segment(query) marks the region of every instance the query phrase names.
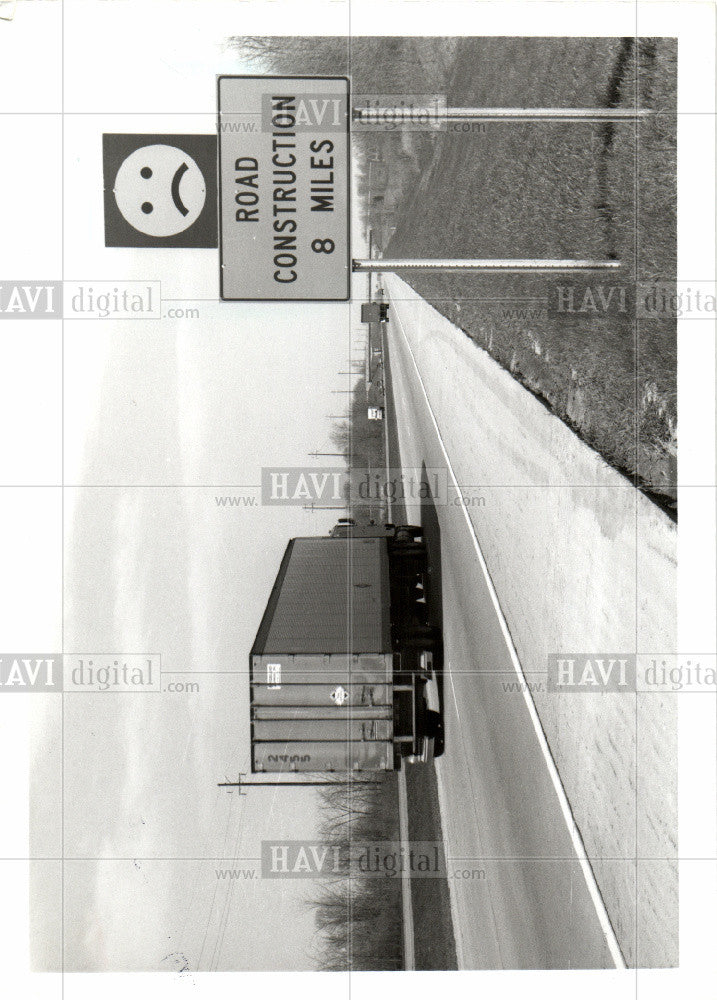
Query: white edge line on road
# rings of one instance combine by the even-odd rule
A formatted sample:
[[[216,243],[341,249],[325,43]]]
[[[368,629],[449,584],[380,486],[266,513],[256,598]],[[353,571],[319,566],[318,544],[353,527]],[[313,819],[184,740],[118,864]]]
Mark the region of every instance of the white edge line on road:
[[[618,942],[585,849],[584,843],[576,822],[549,745],[515,647],[472,522],[464,503],[459,506],[466,520],[477,557],[486,581],[493,605],[517,676],[529,714],[577,856],[615,967],[621,969],[628,968]],[[455,488],[463,498],[462,491],[458,483],[430,402],[413,352],[398,312],[394,310],[396,319],[415,369],[436,434]]]
[[[458,970],[464,970],[469,968],[466,961],[458,901],[453,883],[448,880],[449,900],[453,925],[453,934]],[[436,765],[436,774],[440,813],[442,818],[449,815],[448,801],[440,767]],[[462,727],[459,706],[452,675],[449,670],[448,673],[458,725]],[[442,829],[444,840],[444,854],[446,853],[445,834]],[[446,665],[444,660],[443,668],[445,683]],[[490,911],[493,912],[492,902]]]
[[[404,869],[402,877],[403,942],[404,946],[404,970],[409,971],[415,971],[415,936],[410,877]],[[403,766],[398,774],[399,808],[399,837],[402,845],[410,849],[409,836],[407,791],[405,773]]]
[[[411,886],[408,874],[404,869],[401,880],[402,898],[402,925],[404,970],[415,971],[415,936]],[[399,822],[399,839],[402,845],[410,848],[409,840],[408,807],[405,771],[403,765],[398,772]],[[381,323],[381,341],[384,371],[384,442],[386,479],[389,480],[389,445],[385,370],[386,348],[385,326]],[[392,498],[387,494],[387,519],[390,523],[392,514],[391,508]]]

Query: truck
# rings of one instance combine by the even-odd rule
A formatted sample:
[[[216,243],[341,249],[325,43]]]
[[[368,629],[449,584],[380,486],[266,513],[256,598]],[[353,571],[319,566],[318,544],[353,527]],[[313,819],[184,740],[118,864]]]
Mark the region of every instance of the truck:
[[[427,762],[444,751],[438,678],[442,641],[440,626],[429,621],[429,569],[427,547],[419,525],[359,524],[345,517],[326,536],[293,538],[289,541],[250,653],[251,773],[280,772],[358,773],[397,770],[405,763]]]

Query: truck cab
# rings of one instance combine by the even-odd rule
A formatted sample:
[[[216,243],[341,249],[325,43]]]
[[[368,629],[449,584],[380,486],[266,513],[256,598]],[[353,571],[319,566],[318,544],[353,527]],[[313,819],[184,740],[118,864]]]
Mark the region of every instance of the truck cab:
[[[429,585],[428,557],[421,526],[373,522],[358,525],[353,518],[340,518],[330,533],[332,538],[387,538],[391,565],[392,639],[399,669],[396,675],[401,684],[395,688],[400,716],[399,730],[413,735],[412,745],[407,739],[402,746],[403,755],[408,763],[423,762],[444,752],[444,735],[437,675],[441,668],[442,648],[441,629],[428,623],[428,607],[426,599]]]

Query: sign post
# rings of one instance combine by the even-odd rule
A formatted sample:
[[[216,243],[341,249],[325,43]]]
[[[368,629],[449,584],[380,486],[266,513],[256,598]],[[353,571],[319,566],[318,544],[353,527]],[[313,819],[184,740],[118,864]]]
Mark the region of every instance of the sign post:
[[[218,80],[220,297],[228,301],[349,301],[351,272],[380,272],[431,271],[501,273],[550,273],[617,270],[622,264],[617,260],[485,259],[350,259],[350,127],[380,128],[385,125],[438,124],[449,121],[544,122],[634,122],[650,118],[657,112],[647,108],[461,108],[351,107],[349,79],[342,77],[220,76]],[[366,303],[362,319],[373,306]]]
[[[654,109],[610,108],[480,108],[475,107],[457,108],[415,108],[399,107],[354,107],[352,113],[353,120],[360,124],[380,126],[388,124],[392,127],[403,124],[437,125],[446,121],[475,122],[502,122],[525,123],[578,121],[589,122],[610,122],[631,121],[648,118],[655,114]]]
[[[551,273],[577,271],[616,270],[621,267],[621,262],[616,260],[547,259],[392,259],[376,258],[378,259],[353,259],[352,268],[354,272],[396,272],[412,270],[497,273]]]

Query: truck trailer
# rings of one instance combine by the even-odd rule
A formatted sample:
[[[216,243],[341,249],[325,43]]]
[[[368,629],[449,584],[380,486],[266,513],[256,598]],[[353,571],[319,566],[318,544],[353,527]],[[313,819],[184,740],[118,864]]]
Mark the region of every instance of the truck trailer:
[[[420,526],[357,525],[350,519],[342,519],[327,536],[294,538],[288,543],[250,654],[251,772],[373,772],[399,769],[403,763],[424,762],[444,751],[436,672],[441,651],[441,629],[428,621],[428,557]]]

